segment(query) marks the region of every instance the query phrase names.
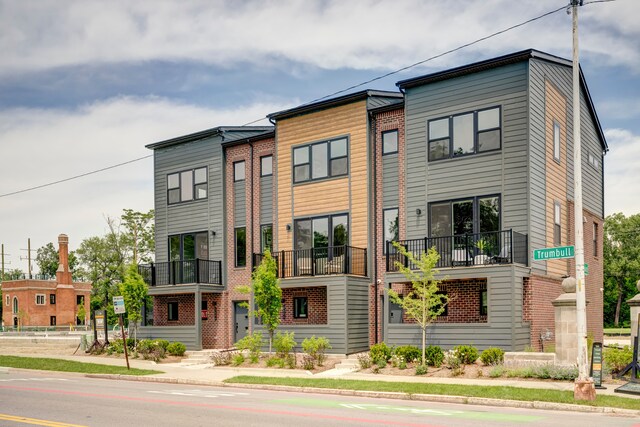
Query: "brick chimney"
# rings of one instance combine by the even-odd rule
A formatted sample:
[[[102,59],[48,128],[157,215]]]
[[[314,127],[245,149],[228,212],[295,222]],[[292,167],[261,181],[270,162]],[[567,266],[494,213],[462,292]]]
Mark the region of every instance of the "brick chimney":
[[[72,285],[72,276],[71,271],[69,267],[68,254],[68,236],[64,234],[58,235],[59,253],[59,266],[56,273],[57,285]]]

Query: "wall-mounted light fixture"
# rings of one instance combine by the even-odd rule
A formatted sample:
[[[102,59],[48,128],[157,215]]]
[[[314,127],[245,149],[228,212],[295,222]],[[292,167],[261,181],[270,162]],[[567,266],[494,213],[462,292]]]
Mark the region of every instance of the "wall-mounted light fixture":
[[[217,236],[216,235],[216,231],[212,230],[211,231],[212,238],[213,237]]]
[[[286,231],[289,232],[290,232],[292,228],[291,224],[286,224]]]
[[[420,208],[417,208],[416,211],[416,215],[418,215],[418,216],[422,214],[422,212]]]

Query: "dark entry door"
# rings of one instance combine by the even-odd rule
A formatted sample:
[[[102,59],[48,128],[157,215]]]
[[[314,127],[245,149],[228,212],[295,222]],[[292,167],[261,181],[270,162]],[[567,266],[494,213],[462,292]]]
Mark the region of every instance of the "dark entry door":
[[[248,334],[249,325],[248,312],[248,308],[240,305],[243,302],[234,302],[234,342],[236,342],[244,337]]]

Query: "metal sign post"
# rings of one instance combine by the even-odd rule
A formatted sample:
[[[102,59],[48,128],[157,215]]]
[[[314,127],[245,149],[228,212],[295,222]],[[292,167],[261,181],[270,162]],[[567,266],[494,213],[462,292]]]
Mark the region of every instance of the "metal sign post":
[[[590,377],[592,377],[594,381],[595,389],[605,389],[607,388],[602,386],[602,343],[594,342],[592,345],[591,362]]]
[[[130,368],[128,357],[127,342],[124,329],[123,315],[126,311],[124,302],[124,298],[121,296],[114,296],[113,298],[114,312],[119,315],[119,322],[121,329],[124,351],[127,367],[127,369],[131,369]]]

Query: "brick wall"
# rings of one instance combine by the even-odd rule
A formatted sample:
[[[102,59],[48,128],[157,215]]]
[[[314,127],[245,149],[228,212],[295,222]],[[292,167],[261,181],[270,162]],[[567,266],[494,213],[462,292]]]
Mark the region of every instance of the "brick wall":
[[[541,340],[541,334],[549,331],[553,334],[550,343],[553,344],[555,339],[555,314],[552,302],[560,296],[563,292],[561,286],[563,279],[549,276],[532,275],[531,277],[523,279],[523,322],[530,322],[530,340],[532,348],[536,351],[544,351],[543,344]],[[549,341],[545,341],[544,346],[549,345]]]
[[[179,295],[155,296],[154,299],[154,326],[174,326],[195,325],[195,299],[194,294],[177,294]],[[168,302],[178,302],[178,321],[168,321]]]
[[[377,114],[373,123],[371,132],[375,135],[376,153],[375,160],[376,172],[375,177],[376,191],[375,215],[376,219],[374,259],[377,259],[377,268],[372,266],[369,270],[374,273],[373,281],[384,278],[386,271],[386,259],[383,248],[384,243],[383,216],[383,195],[382,188],[383,184],[382,163],[382,132],[398,129],[398,154],[399,180],[398,184],[399,200],[399,235],[402,240],[405,236],[406,223],[405,174],[405,165],[404,161],[405,153],[405,126],[404,107],[393,110]],[[375,285],[372,283],[369,294],[370,305],[369,316],[369,339],[371,344],[376,343],[375,316],[375,299],[380,300],[380,296],[384,294],[383,286],[378,286],[378,294],[375,293]],[[378,329],[377,333],[378,339],[382,334],[382,306],[378,303]]]
[[[487,316],[480,313],[480,292],[487,289],[487,282],[485,278],[478,279],[452,280],[442,282],[439,286],[439,290],[446,293],[449,297],[449,301],[446,315],[438,316],[434,323],[487,323]],[[411,291],[411,283],[393,283],[392,289],[402,295],[406,295]],[[415,321],[403,313],[403,323],[415,323]]]
[[[281,313],[282,325],[288,325],[306,324],[313,325],[322,325],[327,324],[327,292],[326,287],[310,287],[308,288],[289,288],[283,289],[282,297],[283,301],[283,312]],[[293,317],[294,311],[294,306],[293,299],[296,297],[308,297],[308,318],[297,319]]]

